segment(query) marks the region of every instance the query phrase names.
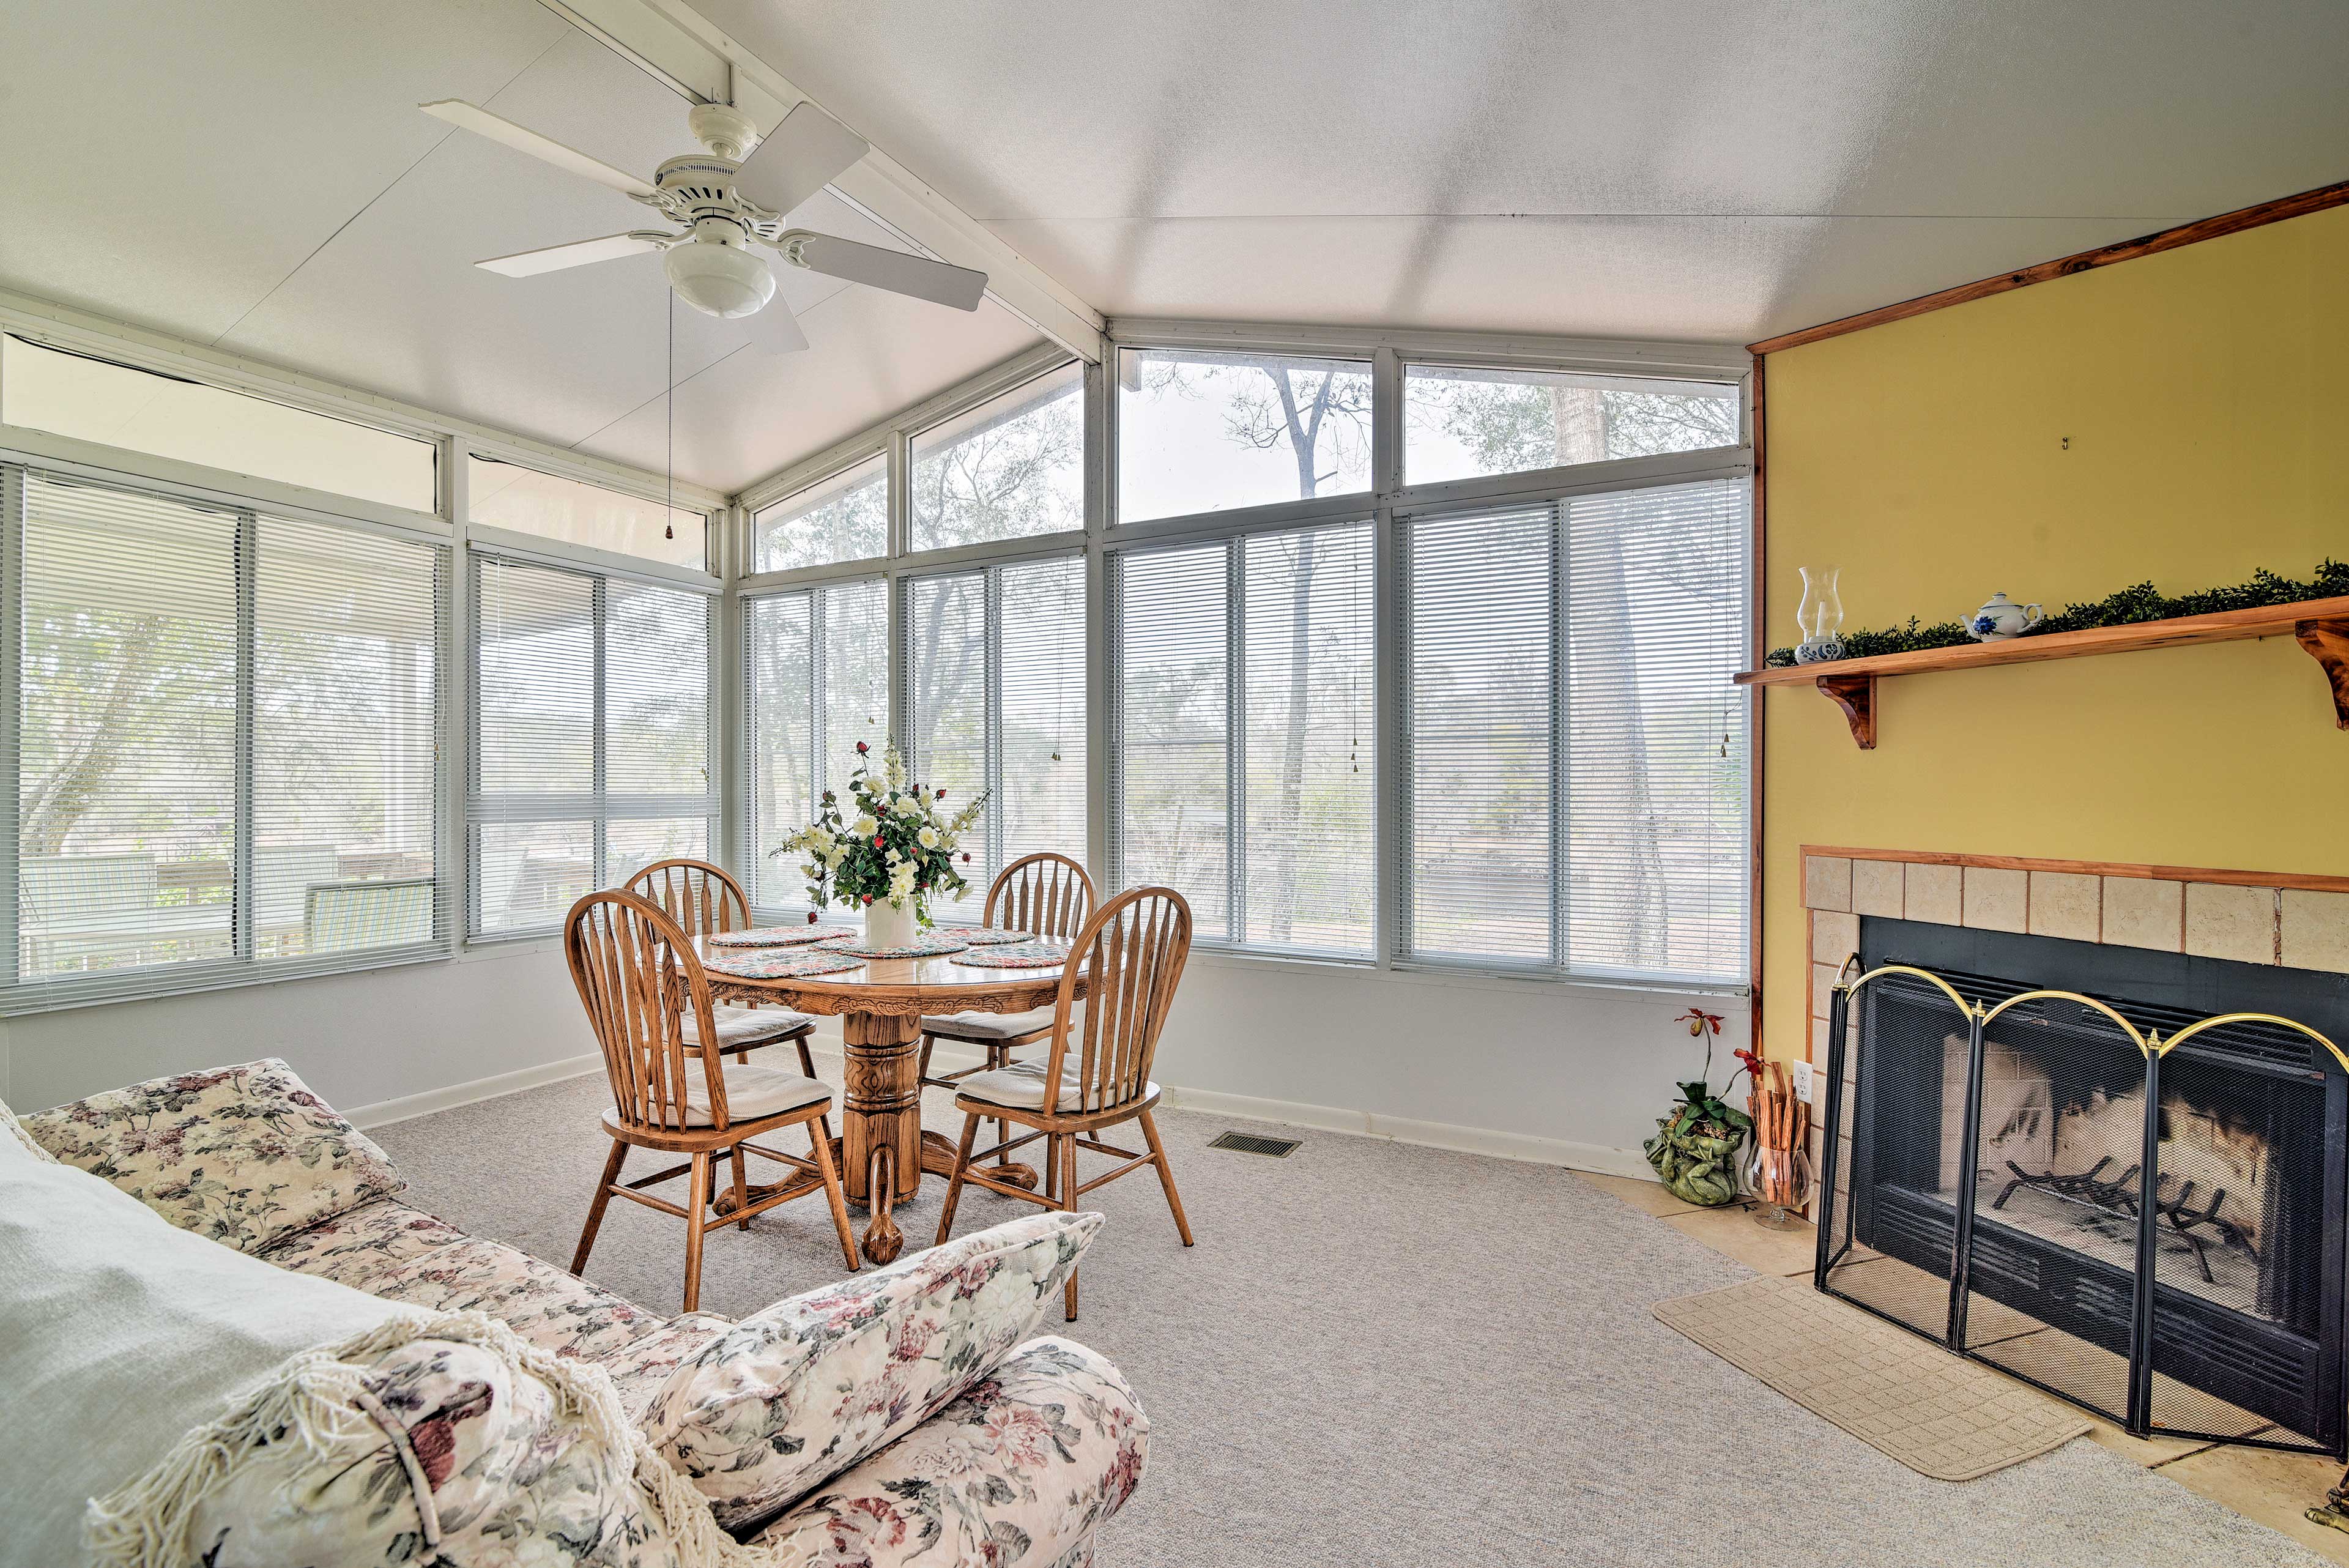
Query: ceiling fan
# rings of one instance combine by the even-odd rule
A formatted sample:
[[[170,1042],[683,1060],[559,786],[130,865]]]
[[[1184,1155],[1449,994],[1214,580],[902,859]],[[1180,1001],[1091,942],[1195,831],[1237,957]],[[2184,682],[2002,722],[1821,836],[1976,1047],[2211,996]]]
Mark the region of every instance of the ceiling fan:
[[[426,113],[611,188],[657,211],[683,231],[637,230],[480,261],[477,266],[518,278],[659,250],[671,288],[693,307],[723,318],[757,317],[754,327],[771,349],[805,349],[807,341],[776,292],[774,275],[753,244],[772,248],[787,263],[805,269],[968,311],[976,309],[988,282],[984,273],[783,224],[783,218],[861,158],[870,145],[809,101],[802,101],[762,140],[751,118],[729,104],[702,103],[689,110],[689,130],[709,151],[668,159],[647,182],[465,101],[443,100],[419,105]]]

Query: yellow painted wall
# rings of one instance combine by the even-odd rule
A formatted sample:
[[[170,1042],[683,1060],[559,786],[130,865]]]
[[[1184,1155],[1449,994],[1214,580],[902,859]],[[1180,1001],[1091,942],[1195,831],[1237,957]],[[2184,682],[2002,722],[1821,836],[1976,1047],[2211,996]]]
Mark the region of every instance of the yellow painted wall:
[[[1798,640],[1799,566],[1841,565],[1847,628],[1959,618],[1997,590],[2054,609],[2148,578],[2168,594],[2242,581],[2258,566],[2304,578],[2321,557],[2349,558],[2349,209],[2336,209],[1801,347],[1767,358],[1767,636],[1775,647]],[[1771,690],[1764,754],[1764,1020],[1772,1055],[1806,1053],[1806,950],[1796,846],[1811,843],[2349,875],[2349,732],[2336,728],[2319,667],[2288,639],[1899,678],[1879,685],[1878,749],[1858,752],[1839,712],[1808,687]]]

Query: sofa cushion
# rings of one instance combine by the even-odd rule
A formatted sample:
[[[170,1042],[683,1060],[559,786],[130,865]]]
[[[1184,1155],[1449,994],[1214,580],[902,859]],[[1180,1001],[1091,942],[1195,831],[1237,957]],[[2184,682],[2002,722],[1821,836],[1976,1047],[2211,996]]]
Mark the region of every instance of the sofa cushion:
[[[507,1324],[526,1341],[560,1355],[603,1361],[662,1327],[664,1319],[611,1293],[501,1242],[468,1235],[436,1217],[394,1202],[381,1200],[289,1238],[263,1254],[266,1261],[292,1272],[320,1276],[377,1296],[436,1312],[481,1311]]]
[[[775,1305],[738,1324],[682,1366],[647,1407],[641,1423],[657,1451],[709,1499],[719,1522],[737,1532],[753,1526],[812,1489],[913,1429],[994,1369],[1028,1336],[1102,1221],[1100,1214],[1054,1211],[1012,1221]]]
[[[25,1118],[26,1130],[59,1159],[109,1180],[181,1228],[243,1251],[258,1252],[284,1237],[400,1189],[403,1184],[380,1149],[308,1089],[283,1060],[272,1059],[153,1080],[105,1093]]]
[[[916,1568],[933,1563],[987,1563],[998,1568],[1043,1568],[1082,1559],[1091,1534],[1123,1505],[1137,1485],[1146,1459],[1148,1421],[1141,1406],[1114,1366],[1096,1352],[1065,1340],[1047,1336],[1025,1343],[1002,1365],[895,1444],[838,1477],[761,1532],[754,1544],[776,1549],[778,1560],[869,1568]]]
[[[285,1363],[241,1393],[215,1420],[186,1434],[160,1462],[92,1505],[88,1530],[95,1568],[173,1568],[201,1561],[210,1568],[372,1568],[409,1562],[502,1568],[591,1563],[602,1568],[662,1568],[716,1563],[725,1542],[700,1500],[668,1472],[626,1420],[602,1370],[529,1347],[492,1319],[468,1313],[398,1321]]]
[[[0,1477],[5,1477],[6,1528],[0,1531],[0,1564],[43,1568],[80,1562],[83,1503],[157,1463],[186,1429],[212,1418],[230,1392],[295,1354],[405,1316],[407,1310],[324,1280],[288,1278],[258,1261],[177,1229],[124,1192],[73,1166],[32,1158],[12,1140],[0,1141]]]

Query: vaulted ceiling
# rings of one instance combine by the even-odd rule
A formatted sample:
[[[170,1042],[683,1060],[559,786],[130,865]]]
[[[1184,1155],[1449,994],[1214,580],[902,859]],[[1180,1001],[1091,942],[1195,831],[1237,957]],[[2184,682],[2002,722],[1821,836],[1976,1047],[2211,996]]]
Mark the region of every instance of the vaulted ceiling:
[[[1879,0],[1862,7],[1764,0],[1612,0],[1607,4],[1163,0],[1152,5],[813,5],[774,0],[689,0],[699,12],[1093,306],[1111,315],[1282,320],[1740,342],[2349,176],[2349,5],[2318,0]],[[605,457],[680,475],[730,491],[1033,344],[1035,329],[991,302],[968,316],[786,269],[781,282],[814,347],[781,360],[743,352],[745,330],[670,305],[655,256],[517,281],[475,270],[473,259],[605,233],[642,221],[626,200],[418,114],[418,101],[463,97],[639,173],[691,147],[679,96],[535,0],[421,0],[324,6],[303,0],[80,0],[0,16],[0,285]],[[828,193],[793,215],[805,226],[888,244],[872,223]]]

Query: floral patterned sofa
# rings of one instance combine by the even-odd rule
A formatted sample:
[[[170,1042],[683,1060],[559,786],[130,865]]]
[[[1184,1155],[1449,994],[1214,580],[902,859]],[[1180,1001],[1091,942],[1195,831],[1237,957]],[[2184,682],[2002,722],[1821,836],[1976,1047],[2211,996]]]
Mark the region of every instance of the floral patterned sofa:
[[[683,1492],[724,1532],[723,1562],[853,1568],[986,1563],[991,1568],[1080,1568],[1092,1561],[1094,1532],[1135,1490],[1146,1454],[1147,1417],[1112,1364],[1080,1345],[1030,1333],[1101,1218],[1052,1213],[1016,1221],[780,1303],[740,1323],[706,1312],[665,1318],[511,1247],[468,1234],[399,1199],[404,1184],[378,1148],[305,1087],[283,1062],[271,1060],[149,1082],[21,1118],[24,1131],[58,1161],[103,1179],[180,1228],[275,1265],[421,1310],[443,1325],[483,1314],[566,1376],[591,1366],[607,1382],[638,1452],[656,1451],[699,1493]],[[624,1563],[647,1568],[719,1560],[698,1551],[663,1554],[640,1539],[620,1555],[597,1548],[531,1560]]]

